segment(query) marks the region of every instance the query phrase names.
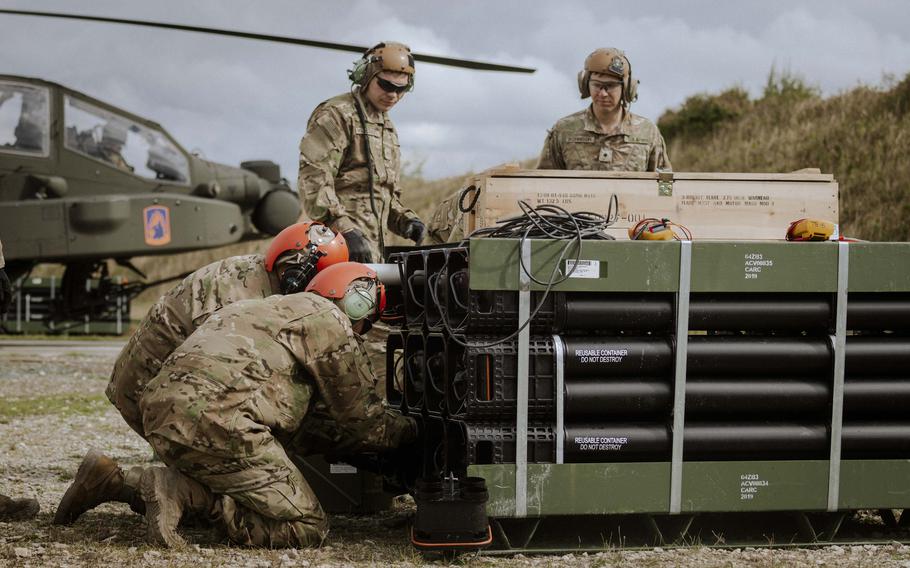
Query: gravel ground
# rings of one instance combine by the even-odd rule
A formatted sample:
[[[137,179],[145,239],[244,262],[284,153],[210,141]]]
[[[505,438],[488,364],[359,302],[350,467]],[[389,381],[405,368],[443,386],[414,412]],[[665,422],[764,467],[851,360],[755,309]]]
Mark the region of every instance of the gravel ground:
[[[416,566],[428,563],[408,545],[402,521],[408,509],[406,502],[390,512],[370,517],[332,516],[332,531],[326,546],[317,550],[249,550],[226,545],[212,530],[200,528],[186,530],[191,547],[178,551],[150,548],[144,542],[144,520],[119,503],[102,505],[68,528],[51,525],[54,509],[70,481],[83,454],[91,447],[100,448],[126,466],[149,464],[153,458],[149,447],[125,425],[103,394],[114,355],[81,351],[76,347],[47,354],[0,349],[0,494],[38,498],[42,509],[36,521],[0,524],[0,566],[45,566],[94,567],[115,564],[139,566]],[[717,549],[702,547],[678,549],[617,550],[596,554],[572,554],[563,556],[457,557],[455,566],[536,566],[753,567],[818,566],[910,567],[910,546],[894,543],[890,545],[839,546],[805,549]]]

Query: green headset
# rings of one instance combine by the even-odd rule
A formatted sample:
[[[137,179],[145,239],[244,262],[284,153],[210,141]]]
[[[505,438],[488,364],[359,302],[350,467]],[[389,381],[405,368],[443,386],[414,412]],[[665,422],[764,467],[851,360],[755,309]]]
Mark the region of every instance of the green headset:
[[[372,314],[376,311],[376,299],[375,294],[371,294],[369,290],[363,287],[355,286],[350,289],[339,302],[339,306],[352,321],[357,321],[365,318]]]

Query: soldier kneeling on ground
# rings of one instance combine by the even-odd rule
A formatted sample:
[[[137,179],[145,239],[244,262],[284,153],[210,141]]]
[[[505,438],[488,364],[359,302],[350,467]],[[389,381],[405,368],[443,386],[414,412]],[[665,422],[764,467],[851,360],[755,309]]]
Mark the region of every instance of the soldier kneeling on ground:
[[[145,439],[138,399],[146,385],[158,374],[163,361],[217,310],[241,300],[266,298],[273,295],[302,292],[316,271],[348,259],[347,247],[343,238],[321,223],[304,222],[288,226],[273,239],[265,253],[230,257],[210,264],[189,275],[155,303],[119,355],[106,391],[108,397],[132,429]],[[136,495],[141,469],[123,473],[113,460],[93,449],[83,459],[72,484],[65,494],[55,514],[54,524],[71,524],[83,513],[108,500],[129,503],[139,514],[144,514],[144,505]]]
[[[237,302],[215,313],[172,354],[141,395],[140,409],[147,438],[168,467],[147,467],[140,472],[139,492],[146,509],[149,542],[170,546],[184,544],[176,529],[184,511],[213,522],[236,544],[267,547],[319,547],[329,530],[326,515],[282,441],[306,439],[305,420],[313,407],[323,409],[334,428],[337,445],[351,452],[377,452],[399,447],[417,440],[417,423],[388,409],[375,391],[376,380],[359,336],[377,319],[384,303],[384,290],[373,270],[356,263],[339,263],[320,272],[308,286],[308,293]]]

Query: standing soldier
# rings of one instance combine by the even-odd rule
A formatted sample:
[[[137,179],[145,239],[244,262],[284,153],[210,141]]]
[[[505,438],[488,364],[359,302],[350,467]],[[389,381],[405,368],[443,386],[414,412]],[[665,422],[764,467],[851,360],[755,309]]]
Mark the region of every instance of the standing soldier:
[[[300,143],[299,190],[305,215],[330,226],[345,236],[351,260],[364,263],[383,262],[386,230],[421,244],[427,229],[416,213],[401,203],[400,172],[400,149],[396,130],[387,113],[414,87],[414,59],[407,45],[395,42],[383,42],[366,51],[347,74],[352,83],[351,91],[332,98],[318,105],[308,120],[307,131]],[[389,328],[380,322],[365,342],[376,374],[385,377],[386,357],[385,349]]]
[[[622,51],[614,48],[602,48],[594,51],[586,58],[583,70],[578,73],[578,86],[582,99],[592,97],[592,104],[586,109],[560,119],[549,132],[537,165],[537,169],[560,169],[614,171],[646,171],[667,170],[671,168],[664,140],[656,126],[646,118],[631,113],[628,108],[637,98],[638,80],[633,78],[630,61]]]
[[[36,499],[14,499],[0,493],[0,522],[5,522],[32,519],[38,514],[40,507]],[[2,242],[0,242],[0,318],[4,317],[12,298],[12,289],[9,279],[4,270],[5,262],[2,252]]]
[[[578,73],[578,86],[582,99],[592,97],[592,104],[586,109],[560,119],[549,132],[537,164],[537,169],[556,169],[610,171],[651,171],[671,169],[665,142],[656,125],[647,119],[629,111],[630,104],[637,99],[638,80],[633,78],[630,63],[623,51],[613,48],[600,48],[586,58],[583,70]],[[460,191],[446,198],[435,211],[428,228],[430,241],[434,243],[453,242],[463,238],[461,227],[464,203],[470,204],[474,196],[468,195],[463,200]]]
[[[140,406],[147,438],[169,468],[151,467],[142,471],[140,485],[148,522],[149,541],[172,547],[184,543],[175,530],[184,511],[218,523],[234,543],[262,547],[319,547],[328,532],[328,522],[320,504],[281,442],[296,434],[313,406],[320,404],[332,419],[339,446],[355,452],[383,451],[417,439],[417,423],[388,409],[374,391],[375,380],[366,355],[356,336],[379,316],[385,293],[374,271],[360,264],[348,262],[331,266],[313,278],[305,293],[236,302],[213,315],[172,354],[141,396]]]
[[[353,86],[351,92],[336,96],[318,105],[309,119],[306,133],[300,142],[299,190],[305,215],[332,227],[343,234],[348,243],[351,260],[359,262],[381,262],[386,230],[420,244],[427,230],[416,214],[401,204],[400,171],[400,150],[396,130],[387,113],[414,87],[414,60],[407,46],[394,42],[383,42],[368,50],[348,74]]]
[[[191,274],[154,304],[116,360],[106,394],[131,428],[145,439],[138,399],[146,385],[160,370],[162,364],[175,349],[217,310],[240,300],[265,298],[274,294],[288,294],[303,291],[314,271],[348,259],[344,239],[320,223],[298,223],[286,228],[273,239],[265,254],[231,257],[208,265]],[[54,522],[58,524],[71,524],[84,512],[104,502],[114,500],[128,503],[138,512],[144,511],[136,493],[140,469],[123,472],[111,458],[93,450],[84,457],[72,484],[65,494],[56,512]]]

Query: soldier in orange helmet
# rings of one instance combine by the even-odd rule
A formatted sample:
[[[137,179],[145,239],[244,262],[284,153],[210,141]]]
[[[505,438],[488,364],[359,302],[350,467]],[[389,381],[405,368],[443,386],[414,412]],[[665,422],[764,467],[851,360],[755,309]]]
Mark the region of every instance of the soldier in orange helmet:
[[[322,223],[295,223],[282,231],[272,240],[265,253],[231,257],[208,265],[192,273],[155,303],[144,318],[116,361],[106,394],[132,429],[145,439],[138,399],[146,385],[160,370],[163,363],[178,346],[214,313],[223,307],[241,300],[265,298],[277,294],[290,294],[302,291],[316,272],[335,263],[348,261],[348,252],[344,238]],[[123,473],[114,460],[92,449],[84,458],[74,480],[57,509],[54,522],[58,524],[71,524],[84,512],[103,502],[114,500],[128,503],[140,512],[144,507],[135,490],[138,483],[139,467]]]

